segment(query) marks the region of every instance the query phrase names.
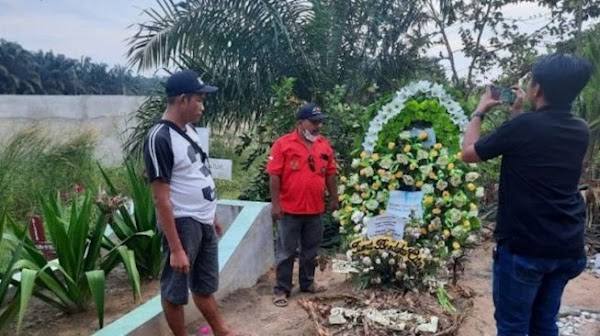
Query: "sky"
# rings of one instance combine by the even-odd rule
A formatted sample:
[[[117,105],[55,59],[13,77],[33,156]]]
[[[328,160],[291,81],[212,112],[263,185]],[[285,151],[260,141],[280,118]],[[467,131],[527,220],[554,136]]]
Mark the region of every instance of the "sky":
[[[91,57],[93,61],[106,63],[110,65],[126,64],[127,41],[135,32],[135,28],[127,28],[132,24],[142,22],[145,17],[141,15],[143,9],[157,6],[156,0],[0,0],[0,38],[19,43],[26,49],[34,51],[41,50],[64,54],[69,58]],[[532,20],[522,26],[523,31],[533,31],[542,24],[547,11],[542,10],[533,2],[506,7],[505,15],[511,17],[527,17],[533,15],[542,15],[539,19]],[[458,49],[460,45],[457,26],[449,29],[452,45]],[[466,60],[458,54],[457,67],[461,74],[468,68]],[[439,54],[439,49],[432,49],[428,54],[435,55]],[[142,74],[152,75],[152,71]]]

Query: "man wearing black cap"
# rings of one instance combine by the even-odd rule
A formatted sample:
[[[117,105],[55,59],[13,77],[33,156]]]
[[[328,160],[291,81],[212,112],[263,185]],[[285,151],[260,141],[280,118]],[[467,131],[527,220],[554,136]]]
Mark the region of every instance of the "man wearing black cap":
[[[158,221],[157,226],[163,237],[163,250],[165,261],[161,279],[161,294],[163,310],[169,326],[176,336],[188,335],[185,328],[183,305],[187,304],[190,290],[194,302],[211,326],[216,335],[235,335],[224,323],[218,311],[213,293],[217,291],[219,270],[218,266],[217,235],[222,235],[222,230],[215,216],[216,210],[216,187],[208,167],[206,155],[199,145],[199,138],[192,125],[200,120],[204,109],[203,103],[206,94],[215,92],[219,88],[203,83],[195,72],[190,70],[184,70],[173,74],[167,81],[166,90],[168,105],[161,121],[149,131],[144,147],[144,160],[149,181],[151,185]]]
[[[584,245],[585,205],[578,188],[589,139],[589,131],[587,123],[571,114],[571,105],[586,85],[591,75],[591,64],[577,57],[564,54],[553,54],[540,59],[532,68],[532,79],[526,93],[516,88],[517,99],[511,109],[514,117],[490,134],[480,139],[481,122],[486,112],[500,102],[493,99],[489,87],[483,95],[464,136],[462,147],[462,159],[467,162],[476,162],[502,156],[497,222],[494,234],[497,245],[494,251],[493,280],[493,295],[498,336],[513,335],[557,336],[558,332],[556,321],[563,291],[568,281],[581,273],[586,265]],[[521,113],[525,96],[534,108],[532,113]]]
[[[274,290],[273,304],[280,307],[287,306],[292,287],[292,279],[295,253],[300,241],[299,270],[299,279],[300,291],[314,293],[325,291],[327,287],[315,283],[314,277],[317,252],[322,239],[323,231],[322,215],[325,210],[325,189],[329,192],[331,210],[338,210],[338,200],[336,182],[336,166],[333,149],[325,138],[319,135],[325,116],[319,107],[311,103],[301,107],[297,114],[297,126],[294,131],[277,139],[272,147],[266,171],[270,176],[270,187],[272,203],[272,215],[278,226],[278,237],[276,249],[276,284]]]

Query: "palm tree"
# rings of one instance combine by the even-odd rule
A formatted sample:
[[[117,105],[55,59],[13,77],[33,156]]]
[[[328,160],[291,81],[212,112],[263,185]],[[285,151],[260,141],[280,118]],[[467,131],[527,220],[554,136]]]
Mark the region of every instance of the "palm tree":
[[[397,80],[406,79],[419,70],[439,69],[432,61],[420,58],[419,51],[425,42],[418,32],[425,19],[421,15],[415,0],[188,0],[177,3],[173,0],[157,0],[159,9],[145,9],[146,22],[137,24],[138,31],[130,40],[128,55],[131,65],[143,69],[162,67],[186,67],[194,69],[203,75],[204,80],[215,84],[222,88],[214,100],[209,103],[206,116],[207,121],[218,121],[212,125],[253,124],[252,120],[259,118],[270,102],[271,88],[284,77],[297,77],[295,92],[302,99],[319,100],[337,84],[346,84],[349,96],[373,84],[387,89],[398,85]],[[159,109],[152,111],[140,110],[145,120],[154,120],[147,117],[161,113],[164,105],[154,100],[148,105]],[[135,132],[136,136],[143,135],[148,125],[140,125],[141,132]],[[218,101],[219,113],[214,113]]]

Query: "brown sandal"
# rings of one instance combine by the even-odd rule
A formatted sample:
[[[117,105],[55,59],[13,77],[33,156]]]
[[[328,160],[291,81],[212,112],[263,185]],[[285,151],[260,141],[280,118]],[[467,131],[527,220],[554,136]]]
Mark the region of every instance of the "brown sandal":
[[[277,294],[273,297],[272,302],[273,304],[278,307],[284,307],[288,306],[289,302],[288,303],[287,295],[283,294]]]

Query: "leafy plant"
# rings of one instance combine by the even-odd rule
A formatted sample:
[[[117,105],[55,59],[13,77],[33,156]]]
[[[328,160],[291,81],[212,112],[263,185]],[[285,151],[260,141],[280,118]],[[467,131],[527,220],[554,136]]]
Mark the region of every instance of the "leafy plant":
[[[90,226],[95,208],[91,194],[88,190],[81,196],[74,196],[68,211],[64,209],[59,199],[40,197],[40,204],[49,232],[50,240],[58,257],[57,260],[47,261],[29,237],[23,232],[6,233],[2,237],[16,246],[22,244],[23,250],[20,258],[9,271],[21,270],[21,278],[18,282],[20,297],[17,329],[20,329],[30,298],[34,296],[68,313],[74,313],[86,310],[90,301],[93,301],[100,327],[104,324],[104,302],[105,280],[107,275],[116,264],[111,261],[114,254],[118,254],[122,260],[133,287],[135,297],[140,297],[140,282],[133,252],[124,246],[117,246],[103,257],[100,252],[107,223],[106,212],[98,213],[96,223]]]
[[[134,253],[137,267],[142,279],[155,279],[159,276],[162,266],[161,237],[156,231],[156,215],[150,187],[133,161],[127,160],[125,164],[130,189],[133,208],[133,213],[123,204],[112,215],[110,224],[119,243],[116,243],[109,239],[104,241],[104,246],[112,250],[122,244]],[[100,167],[110,195],[118,198],[118,190],[104,170]],[[118,262],[117,258],[113,258],[113,262]]]
[[[20,299],[20,291],[15,291],[11,297],[10,295],[10,285],[16,285],[16,281],[12,278],[17,271],[13,269],[14,264],[19,260],[22,247],[22,243],[13,248],[12,255],[9,260],[0,272],[0,332],[4,329],[11,320],[15,317],[18,310]],[[3,237],[6,226],[9,220],[7,213],[4,211],[0,216],[0,238]],[[5,248],[7,244],[2,240],[0,240],[0,247]]]

